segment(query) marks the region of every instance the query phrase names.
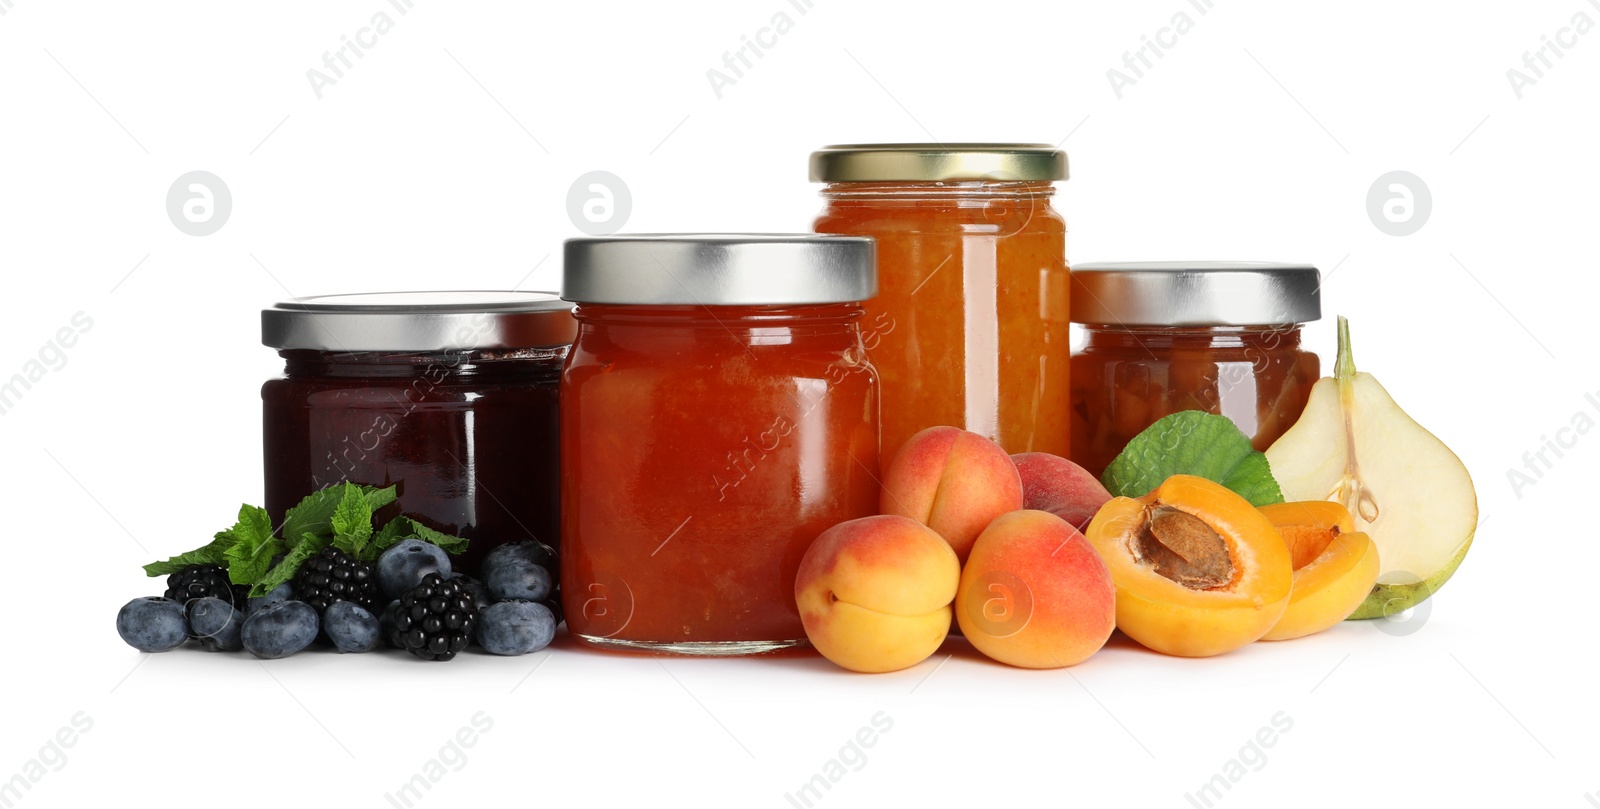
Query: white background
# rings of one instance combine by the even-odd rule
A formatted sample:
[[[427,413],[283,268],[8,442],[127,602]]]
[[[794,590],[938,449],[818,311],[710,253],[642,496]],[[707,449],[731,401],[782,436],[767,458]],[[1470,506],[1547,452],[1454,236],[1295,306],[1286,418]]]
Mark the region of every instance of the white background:
[[[1294,723],[1219,806],[1450,803],[1584,807],[1600,786],[1595,721],[1594,499],[1600,435],[1580,435],[1535,485],[1513,490],[1506,473],[1600,396],[1594,346],[1597,31],[1585,34],[1518,98],[1505,73],[1581,12],[1600,22],[1589,0],[1485,4],[1220,0],[1203,16],[1184,0],[1137,3],[875,3],[820,0],[803,16],[784,0],[684,3],[451,4],[421,0],[403,17],[382,0],[305,3],[74,3],[0,0],[0,378],[19,372],[81,310],[94,325],[0,420],[6,530],[0,781],[22,772],[78,711],[93,721],[17,805],[180,804],[380,806],[481,710],[494,724],[420,803],[781,806],[880,711],[894,724],[817,806],[984,803],[1181,806],[1280,711]],[[1162,658],[1121,639],[1073,670],[1026,672],[987,662],[956,643],[917,668],[884,676],[851,676],[820,659],[658,660],[589,654],[562,638],[550,652],[509,660],[471,654],[445,666],[316,652],[274,662],[188,650],[145,657],[121,644],[111,627],[122,602],[161,589],[138,565],[201,544],[261,494],[258,386],[281,366],[259,342],[257,310],[294,293],[556,285],[561,239],[581,235],[567,215],[567,187],[584,171],[610,170],[632,191],[627,231],[806,230],[820,203],[804,172],[808,151],[829,142],[928,140],[1064,141],[1073,169],[1059,196],[1073,261],[1178,258],[1306,260],[1325,270],[1325,310],[1351,316],[1358,364],[1459,453],[1477,480],[1483,524],[1471,554],[1415,633],[1399,637],[1364,623],[1201,661]],[[217,173],[234,196],[230,221],[210,237],[182,234],[164,212],[168,186],[191,169]],[[1432,216],[1414,236],[1386,236],[1366,214],[1367,189],[1389,170],[1413,171],[1432,190]],[[380,10],[395,26],[319,100],[305,75]],[[719,100],[705,74],[782,10],[794,26]],[[1195,25],[1119,99],[1106,75],[1181,10]],[[1331,367],[1331,319],[1307,333]]]

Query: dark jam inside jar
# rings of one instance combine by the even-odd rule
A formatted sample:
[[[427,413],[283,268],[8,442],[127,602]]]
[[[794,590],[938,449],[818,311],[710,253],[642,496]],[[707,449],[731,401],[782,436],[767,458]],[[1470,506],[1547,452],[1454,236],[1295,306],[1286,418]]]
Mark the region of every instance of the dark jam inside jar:
[[[1072,357],[1073,459],[1098,476],[1132,439],[1163,416],[1190,409],[1228,416],[1249,437],[1257,450],[1264,450],[1298,420],[1320,371],[1318,356],[1301,349],[1299,325],[1270,327],[1123,328],[1088,326],[1085,346]]]
[[[551,293],[462,291],[333,295],[281,303],[263,312],[263,343],[279,350],[285,373],[262,386],[266,507],[276,521],[310,493],[345,482],[396,489],[397,500],[375,515],[380,524],[402,513],[431,528],[469,539],[466,552],[452,560],[454,570],[472,574],[495,545],[526,539],[558,543],[560,502],[558,392],[561,369],[576,327],[570,307]]]

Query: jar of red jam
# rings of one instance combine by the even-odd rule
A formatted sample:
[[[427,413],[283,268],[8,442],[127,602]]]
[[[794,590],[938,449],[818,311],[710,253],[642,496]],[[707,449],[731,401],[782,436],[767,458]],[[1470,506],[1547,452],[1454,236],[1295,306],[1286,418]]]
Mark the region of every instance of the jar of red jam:
[[[1163,416],[1188,409],[1228,416],[1263,451],[1299,419],[1320,372],[1318,356],[1301,348],[1301,324],[1320,319],[1319,274],[1314,266],[1259,263],[1151,262],[1082,264],[1073,267],[1072,320],[1085,328],[1084,345],[1072,355],[1072,459],[1098,476],[1134,437]]]
[[[883,384],[883,445],[887,459],[912,435],[931,426],[955,426],[987,436],[1011,453],[1038,451],[1067,456],[1071,429],[1059,415],[1069,406],[1069,272],[1065,257],[1066,222],[1051,206],[1055,181],[1067,179],[1066,154],[1042,144],[911,144],[830,145],[810,155],[810,179],[824,183],[825,208],[812,226],[819,233],[866,235],[877,240],[880,294],[866,305],[865,340]]]
[[[577,329],[568,304],[547,292],[456,291],[332,295],[286,301],[262,312],[263,343],[278,350],[285,362],[284,375],[262,386],[266,506],[275,519],[312,491],[345,482],[397,488],[398,499],[379,518],[403,513],[432,528],[472,540],[456,568],[472,573],[494,545],[531,537],[555,545],[559,529],[558,385],[561,367]]]
[[[563,603],[569,628],[579,640],[597,647],[705,655],[758,653],[803,644],[806,638],[793,595],[799,559],[815,537],[838,522],[877,513],[878,383],[861,341],[862,303],[877,291],[871,239],[801,235],[666,235],[578,239],[566,242],[563,296],[577,303],[578,334],[561,383],[562,540]]]

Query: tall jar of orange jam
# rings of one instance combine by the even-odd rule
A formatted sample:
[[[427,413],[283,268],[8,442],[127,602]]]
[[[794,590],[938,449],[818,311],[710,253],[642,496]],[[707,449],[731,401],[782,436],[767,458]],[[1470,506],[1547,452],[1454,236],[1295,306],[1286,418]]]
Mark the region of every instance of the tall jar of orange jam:
[[[1264,450],[1299,419],[1319,374],[1318,355],[1301,348],[1301,324],[1320,319],[1319,273],[1314,266],[1259,263],[1153,262],[1081,264],[1073,269],[1072,320],[1085,326],[1084,344],[1072,357],[1073,460],[1098,476],[1134,437],[1163,416],[1188,409],[1228,416],[1252,441],[1256,449]]]
[[[1039,451],[1067,456],[1071,432],[1064,416],[1069,402],[1069,272],[1065,257],[1065,220],[1052,208],[1053,182],[1067,178],[1066,154],[1049,146],[1008,144],[880,144],[829,146],[810,155],[810,178],[824,183],[825,209],[813,224],[816,232],[873,236],[877,240],[880,295],[866,304],[865,341],[883,385],[883,447],[887,459],[913,434],[930,426],[951,425],[984,434],[1012,453]]]
[[[803,644],[806,638],[793,595],[800,556],[820,533],[839,522],[877,513],[879,384],[861,341],[862,303],[877,291],[871,239],[806,235],[683,235],[577,239],[566,242],[563,297],[577,303],[578,334],[561,380],[562,548],[563,603],[569,629],[581,641],[599,647],[701,655],[753,654]]]

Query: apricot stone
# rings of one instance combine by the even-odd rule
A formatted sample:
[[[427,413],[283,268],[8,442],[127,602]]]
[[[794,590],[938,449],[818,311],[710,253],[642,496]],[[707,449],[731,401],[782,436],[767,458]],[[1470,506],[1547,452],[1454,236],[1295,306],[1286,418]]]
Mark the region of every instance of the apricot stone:
[[[1100,508],[1111,499],[1111,495],[1099,479],[1074,462],[1048,453],[1030,452],[1012,455],[1023,485],[1024,508],[1051,512],[1082,532]]]
[[[916,665],[937,650],[947,635],[951,621],[951,605],[960,579],[960,564],[950,546],[935,532],[911,518],[888,515],[849,520],[825,531],[811,545],[801,559],[795,585],[796,601],[808,639],[823,656],[844,668],[860,672],[889,672]]]
[[[880,513],[911,518],[930,528],[946,540],[963,563],[974,541],[995,517],[1023,508],[1022,482],[1015,464],[997,444],[979,435],[952,427],[931,427],[912,436],[901,448],[885,471],[880,501]]]
[[[1115,627],[1115,586],[1106,564],[1079,531],[1064,520],[1045,511],[1026,510],[1009,513],[994,520],[977,539],[962,573],[954,609],[963,635],[979,651],[997,661],[1024,668],[1058,668],[1074,665],[1095,654],[1105,643]]]

